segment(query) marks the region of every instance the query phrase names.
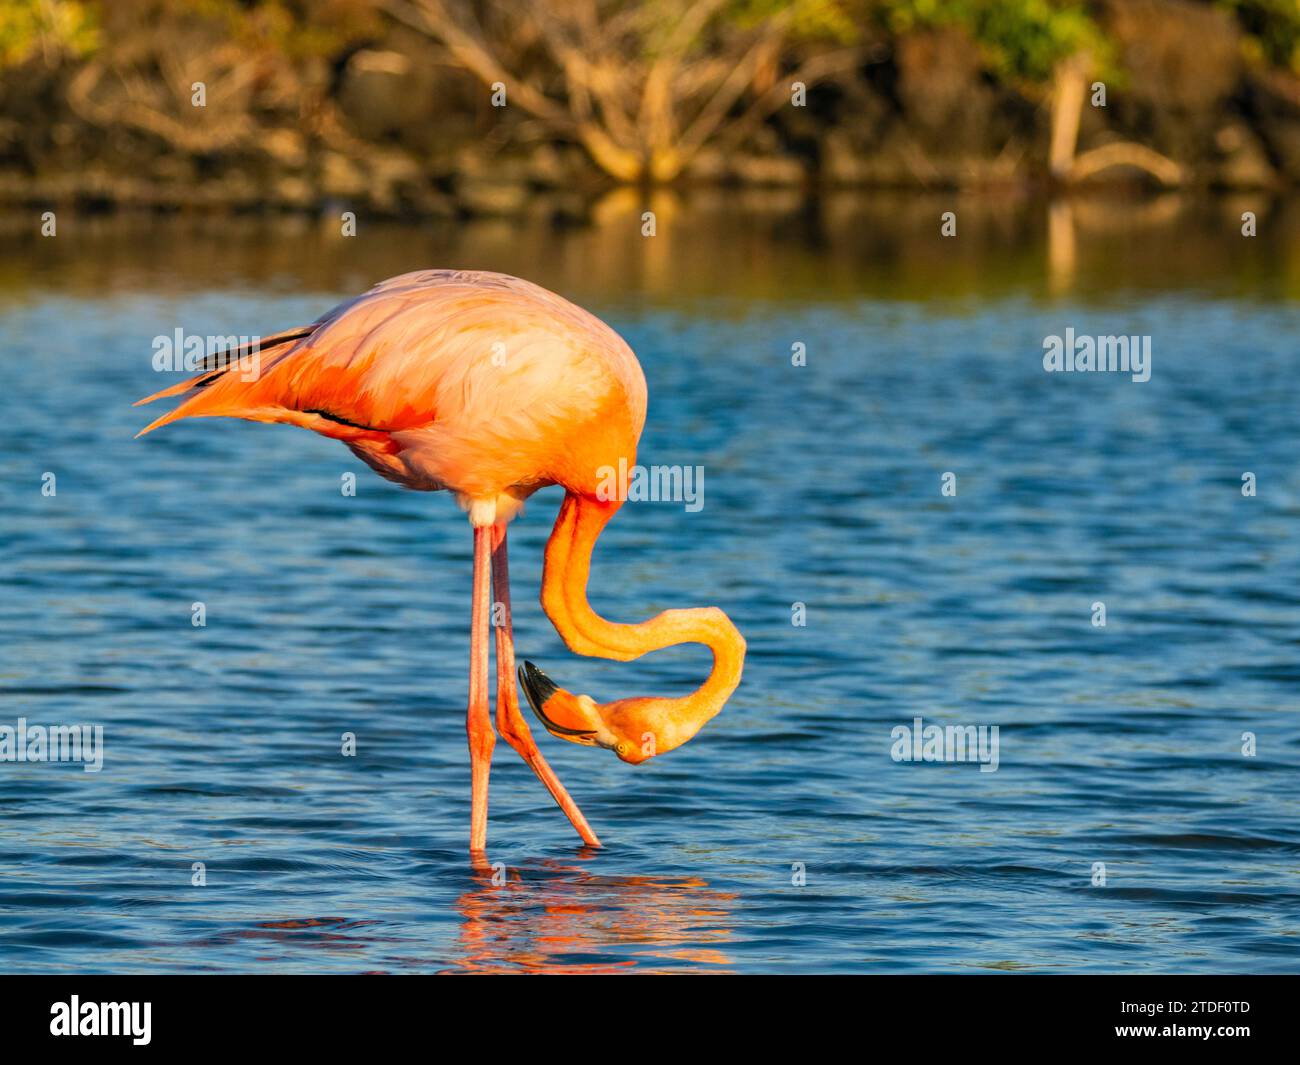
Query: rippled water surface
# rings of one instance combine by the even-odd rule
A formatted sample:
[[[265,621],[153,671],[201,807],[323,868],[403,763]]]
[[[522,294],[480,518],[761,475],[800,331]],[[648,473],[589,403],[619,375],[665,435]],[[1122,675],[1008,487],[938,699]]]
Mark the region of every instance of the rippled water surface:
[[[596,229],[364,227],[351,244],[316,226],[60,218],[59,237],[43,242],[12,221],[0,262],[0,724],[102,724],[104,767],[0,763],[0,970],[35,971],[1293,971],[1300,970],[1300,589],[1300,389],[1295,225],[1243,241],[1233,208],[984,207],[944,246],[932,210],[721,214],[708,225],[669,204],[651,241],[617,204]],[[153,337],[173,333],[265,333],[306,320],[381,277],[438,264],[509,270],[553,287],[607,318],[638,351],[652,392],[641,461],[704,466],[705,505],[629,503],[597,548],[595,603],[606,616],[633,622],[669,606],[721,605],[749,639],[746,679],[726,710],[687,746],[638,768],[543,735],[542,747],[608,845],[589,852],[505,743],[494,757],[488,860],[505,865],[505,883],[468,863],[468,755],[464,741],[470,529],[449,498],[403,491],[372,476],[341,445],[297,430],[206,418],[132,441],[150,415],[129,404],[162,384],[150,365]],[[540,493],[512,529],[517,647],[568,687],[604,698],[689,691],[708,665],[694,646],[623,664],[571,656],[537,606],[541,552],[560,496]],[[1042,338],[1064,331],[1152,336],[1152,380],[1043,373]],[[999,766],[894,762],[890,730],[914,720],[1000,727]]]

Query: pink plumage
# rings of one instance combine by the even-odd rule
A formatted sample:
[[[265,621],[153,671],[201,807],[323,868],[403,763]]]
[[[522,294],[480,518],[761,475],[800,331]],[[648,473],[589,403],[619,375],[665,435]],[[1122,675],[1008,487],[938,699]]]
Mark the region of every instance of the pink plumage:
[[[497,658],[497,729],[537,774],[587,844],[600,843],[570,795],[547,764],[518,708],[505,528],[529,495],[546,485],[561,484],[567,492],[546,550],[541,605],[572,651],[623,661],[681,642],[701,642],[713,651],[714,665],[702,687],[687,696],[630,698],[603,704],[560,688],[528,662],[518,673],[529,701],[548,731],[564,740],[611,750],[633,765],[685,743],[720,710],[740,681],[746,644],[734,624],[717,608],[669,610],[635,626],[612,623],[596,614],[587,599],[591,554],[598,535],[624,501],[605,496],[610,471],[633,466],[646,412],[646,381],[631,349],[609,326],[576,305],[529,282],[495,273],[436,270],[400,275],[335,308],[312,324],[272,335],[239,355],[253,364],[214,359],[202,373],[139,402],[185,394],[186,400],[140,433],[189,416],[221,416],[295,424],[343,442],[380,474],[411,489],[452,491],[469,513],[475,545],[467,732],[472,759],[470,851],[481,854],[486,844],[488,772],[495,739],[487,707],[489,630],[495,634]],[[491,622],[493,601],[504,608],[503,624]]]
[[[400,275],[331,310],[311,326],[277,335],[294,338],[261,351],[261,374],[253,381],[236,372],[200,376],[139,402],[194,390],[188,400],[144,429],[141,435],[181,417],[228,416],[300,425],[344,442],[380,474],[413,490],[452,490],[467,509],[477,505],[486,523],[511,516],[530,492],[568,477],[587,480],[573,458],[586,452],[584,437],[607,438],[612,420],[621,428],[620,452],[633,455],[645,419],[646,385],[640,366],[622,337],[595,316],[535,284],[498,273],[433,270]]]

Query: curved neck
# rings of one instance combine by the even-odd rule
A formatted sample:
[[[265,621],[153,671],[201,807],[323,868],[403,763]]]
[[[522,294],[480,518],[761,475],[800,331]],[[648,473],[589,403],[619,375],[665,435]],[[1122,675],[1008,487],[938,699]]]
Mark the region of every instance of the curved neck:
[[[708,678],[693,694],[678,699],[664,700],[678,729],[687,728],[690,736],[719,711],[740,682],[746,642],[726,614],[716,607],[669,610],[638,624],[618,624],[602,618],[592,608],[587,597],[592,552],[598,536],[622,503],[615,501],[598,501],[571,492],[567,493],[546,549],[541,599],[544,610],[567,645],[574,653],[623,661],[631,660],[655,650],[684,643],[700,643],[710,648],[714,662]]]

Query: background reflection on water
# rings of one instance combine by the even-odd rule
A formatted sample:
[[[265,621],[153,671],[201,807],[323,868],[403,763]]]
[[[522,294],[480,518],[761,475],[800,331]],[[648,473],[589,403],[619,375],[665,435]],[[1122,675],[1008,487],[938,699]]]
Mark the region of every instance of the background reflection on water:
[[[959,238],[937,236],[942,201],[833,199],[808,208],[773,194],[729,203],[660,199],[658,237],[639,237],[639,203],[612,198],[591,230],[508,224],[377,226],[343,241],[330,223],[62,218],[56,240],[33,238],[30,219],[6,219],[0,263],[0,566],[0,721],[103,723],[105,768],[0,764],[0,964],[6,971],[809,970],[1296,970],[1298,693],[1296,297],[1300,286],[1296,212],[1257,202],[958,202]],[[434,264],[509,270],[559,290],[608,318],[638,350],[652,388],[642,462],[704,465],[705,509],[630,504],[598,552],[599,608],[631,621],[670,606],[720,604],[749,637],[747,679],[728,709],[686,748],[635,770],[602,753],[542,740],[609,848],[586,852],[525,767],[501,744],[494,765],[489,860],[505,865],[504,884],[467,862],[468,763],[463,730],[469,530],[449,499],[403,492],[372,477],[340,446],[287,428],[202,420],[132,443],[145,418],[129,402],[160,386],[149,361],[156,334],[264,332],[304,320],[381,277]],[[568,686],[602,698],[687,690],[707,665],[698,647],[622,665],[569,656],[535,604],[541,552],[559,497],[540,494],[513,531],[518,647]],[[1041,339],[1072,325],[1080,333],[1151,333],[1152,381],[1044,375]],[[1001,726],[1001,769],[892,763],[889,730],[914,719]],[[1260,237],[1238,235],[1243,209],[1260,212]],[[958,497],[939,496],[941,472],[958,473]],[[359,737],[355,760],[337,753],[344,731]],[[1095,600],[1107,602],[1108,628],[1089,625]],[[807,603],[808,627],[791,627],[791,603]],[[793,342],[807,344],[808,367],[789,366]],[[192,602],[207,604],[207,628],[190,626]],[[1244,470],[1259,477],[1257,498],[1240,495]],[[338,492],[345,472],[359,472],[356,498]],[[43,472],[58,474],[57,497],[40,495]],[[1259,755],[1241,757],[1244,731],[1258,735]],[[1089,886],[1094,862],[1106,862],[1107,887]],[[190,886],[192,863],[206,863],[207,886]]]

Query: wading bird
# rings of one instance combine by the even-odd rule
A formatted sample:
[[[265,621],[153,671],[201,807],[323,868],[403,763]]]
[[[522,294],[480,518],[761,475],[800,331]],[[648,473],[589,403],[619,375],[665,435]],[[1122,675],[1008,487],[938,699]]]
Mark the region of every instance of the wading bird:
[[[433,270],[391,278],[315,321],[211,358],[199,375],[138,402],[183,395],[189,398],[137,435],[185,417],[224,416],[297,425],[342,442],[379,474],[412,490],[451,490],[468,514],[473,531],[473,579],[467,728],[471,758],[471,852],[485,850],[489,767],[495,740],[488,704],[488,637],[492,599],[502,608],[495,634],[497,667],[497,729],[540,778],[587,844],[600,845],[585,817],[544,759],[519,709],[510,614],[506,526],[532,492],[557,483],[567,491],[545,551],[541,599],[543,610],[574,653],[624,661],[670,646],[695,641],[711,648],[714,663],[703,685],[684,698],[637,697],[602,704],[560,688],[528,661],[518,669],[518,680],[539,719],[553,736],[610,750],[632,765],[680,746],[718,713],[740,681],[746,643],[719,608],[672,609],[634,625],[612,623],[595,613],[586,595],[595,540],[623,501],[610,496],[608,470],[632,467],[646,411],[646,383],[633,351],[611,328],[583,309],[532,283],[495,273]]]

